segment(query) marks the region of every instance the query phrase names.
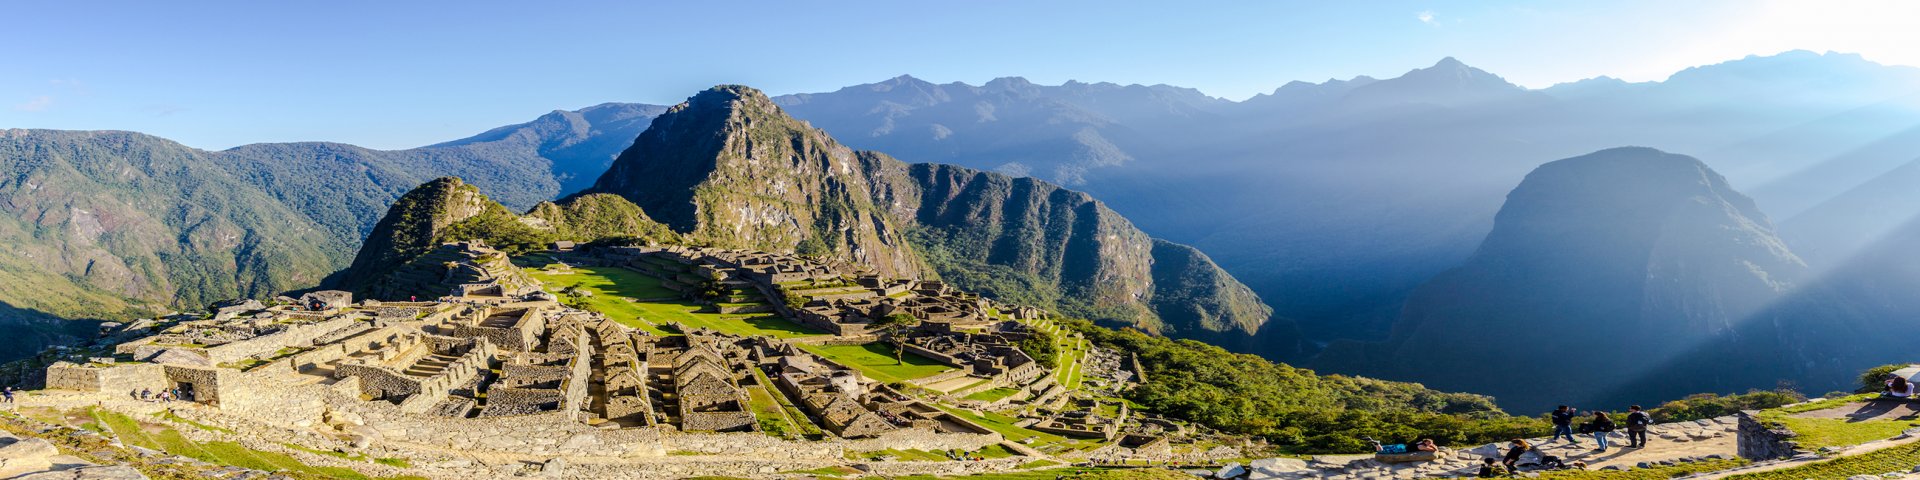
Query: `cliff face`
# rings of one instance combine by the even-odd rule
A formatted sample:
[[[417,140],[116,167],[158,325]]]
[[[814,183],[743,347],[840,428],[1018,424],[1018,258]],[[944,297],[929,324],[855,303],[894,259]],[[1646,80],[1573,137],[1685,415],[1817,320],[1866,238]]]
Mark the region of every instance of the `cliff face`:
[[[661,115],[586,193],[618,193],[693,241],[727,247],[800,252],[845,264],[870,266],[882,274],[907,277],[918,276],[926,270],[905,241],[904,232],[874,207],[867,183],[853,152],[815,128],[785,115],[764,95],[747,87],[727,86],[704,91]]]
[[[1722,177],[1694,158],[1642,148],[1617,148],[1541,165],[1511,192],[1485,241],[1467,263],[1422,285],[1407,303],[1389,345],[1366,360],[1334,354],[1325,361],[1366,363],[1368,372],[1386,372],[1445,388],[1460,388],[1494,395],[1510,406],[1533,409],[1557,402],[1622,402],[1621,391],[1670,399],[1731,378],[1722,362],[1698,354],[1709,351],[1745,359],[1766,359],[1782,345],[1777,325],[1755,319],[1798,282],[1806,267],[1775,235],[1771,224],[1750,199],[1733,190]]]
[[[756,89],[724,85],[701,93],[662,115],[587,193],[615,194],[627,198],[693,243],[804,253],[849,264],[870,265],[883,274],[907,277],[940,277],[963,288],[1015,302],[1059,308],[1067,313],[1181,336],[1250,335],[1262,329],[1272,312],[1249,290],[1192,248],[1154,240],[1109,208],[1085,194],[1040,181],[946,165],[906,164],[880,153],[850,150],[806,123],[790,118]],[[1285,335],[1283,356],[1294,353],[1295,339]]]

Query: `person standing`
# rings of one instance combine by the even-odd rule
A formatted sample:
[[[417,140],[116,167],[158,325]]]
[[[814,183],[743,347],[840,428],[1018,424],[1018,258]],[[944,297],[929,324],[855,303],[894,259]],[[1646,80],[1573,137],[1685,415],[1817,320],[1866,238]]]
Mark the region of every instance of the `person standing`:
[[[1608,435],[1615,430],[1617,426],[1608,416],[1605,412],[1599,411],[1595,411],[1591,426],[1593,429],[1593,436],[1597,444],[1596,452],[1604,452],[1608,450]]]
[[[1632,405],[1629,409],[1629,413],[1626,419],[1629,442],[1629,448],[1646,448],[1648,427],[1653,423],[1649,414],[1638,405]]]
[[[0,394],[4,394],[4,402],[9,404],[14,403],[14,389],[10,386],[6,386],[3,391],[0,391]]]
[[[1565,405],[1560,405],[1557,409],[1550,414],[1553,427],[1553,435],[1548,442],[1557,441],[1564,435],[1568,442],[1576,446],[1580,445],[1574,434],[1571,423],[1578,410]]]

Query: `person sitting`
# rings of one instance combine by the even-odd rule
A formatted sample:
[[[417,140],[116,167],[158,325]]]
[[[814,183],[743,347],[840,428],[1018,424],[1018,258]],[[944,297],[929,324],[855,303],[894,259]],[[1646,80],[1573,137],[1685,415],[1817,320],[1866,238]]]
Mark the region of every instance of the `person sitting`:
[[[1518,462],[1525,453],[1533,449],[1529,443],[1522,439],[1516,438],[1510,440],[1510,446],[1504,457],[1502,464],[1506,467],[1506,471],[1515,471]]]
[[[1895,375],[1886,382],[1886,388],[1882,394],[1882,398],[1913,398],[1915,394],[1915,385],[1903,376]]]
[[[1483,459],[1483,465],[1478,473],[1478,478],[1495,478],[1508,476],[1509,470],[1502,464],[1497,462],[1495,458],[1489,457]]]

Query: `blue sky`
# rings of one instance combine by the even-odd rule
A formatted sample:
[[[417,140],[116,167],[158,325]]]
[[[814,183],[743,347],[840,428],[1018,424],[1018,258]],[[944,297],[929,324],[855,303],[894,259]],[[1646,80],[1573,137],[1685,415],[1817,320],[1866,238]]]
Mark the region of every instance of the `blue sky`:
[[[1920,65],[1920,2],[1877,1],[1361,2],[1293,1],[1154,2],[1102,1],[999,2],[757,1],[726,2],[9,2],[0,16],[0,42],[10,48],[0,69],[0,128],[119,129],[146,132],[210,150],[257,142],[320,140],[399,149],[459,138],[552,111],[614,101],[672,104],[711,84],[740,82],[775,94],[826,91],[906,74],[941,83],[1019,75],[1046,85],[1072,80],[1181,85],[1237,101],[1294,80],[1396,75],[1450,55],[1531,88],[1600,75],[1654,81],[1682,68],[1792,49],[1851,51],[1883,63]]]

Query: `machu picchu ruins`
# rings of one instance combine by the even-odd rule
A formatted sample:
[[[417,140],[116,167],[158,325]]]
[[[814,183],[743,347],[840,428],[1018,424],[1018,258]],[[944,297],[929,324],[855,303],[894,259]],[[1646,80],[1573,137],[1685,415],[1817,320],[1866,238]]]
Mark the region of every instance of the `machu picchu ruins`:
[[[886,474],[1007,471],[1038,460],[1056,463],[1097,459],[1172,460],[1175,444],[1218,443],[1201,426],[1134,415],[1112,393],[1135,377],[1116,353],[1097,348],[1051,322],[1043,310],[994,301],[935,281],[887,278],[870,272],[837,269],[796,255],[716,248],[561,245],[517,259],[475,240],[442,245],[373,287],[373,299],[329,289],[273,299],[220,302],[204,314],[182,314],[118,326],[112,356],[59,361],[46,369],[47,397],[96,398],[151,409],[150,392],[178,392],[165,411],[193,421],[261,434],[326,438],[317,442],[423,459],[459,452],[494,452],[551,459],[617,458],[601,465],[574,463],[573,469],[641,478],[671,478],[706,467],[755,474],[855,463]],[[1048,366],[1020,347],[1034,340],[1074,354]],[[512,468],[447,461],[438,472],[491,476]],[[972,461],[889,461],[901,452],[933,452]],[[1237,449],[1214,447],[1181,453],[1186,459],[1234,456]],[[649,284],[645,298],[615,296],[626,283]],[[607,304],[662,309],[609,314]],[[611,278],[607,285],[565,280]]]

